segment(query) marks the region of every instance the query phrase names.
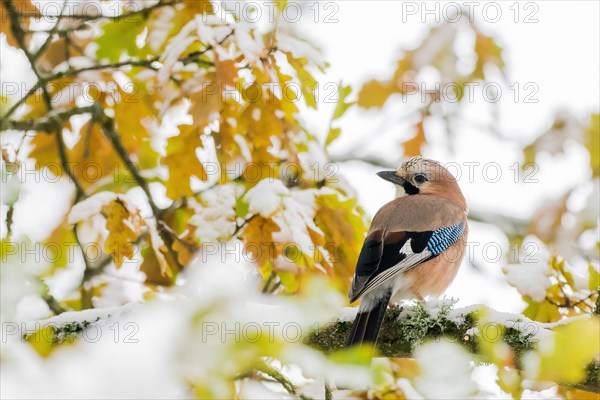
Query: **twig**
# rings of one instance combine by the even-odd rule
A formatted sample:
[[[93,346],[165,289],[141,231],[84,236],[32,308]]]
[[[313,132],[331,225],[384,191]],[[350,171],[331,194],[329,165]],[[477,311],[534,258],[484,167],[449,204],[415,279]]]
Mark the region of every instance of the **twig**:
[[[85,192],[77,177],[75,176],[74,171],[69,168],[69,163],[65,144],[62,135],[61,128],[57,128],[54,132],[58,150],[59,156],[61,162],[62,168],[74,185],[76,190],[75,204],[80,198],[85,197]]]
[[[24,32],[18,17],[18,11],[11,0],[6,0],[5,6],[10,15],[11,30],[18,44],[25,54],[30,63],[31,67],[39,82],[43,80],[35,65],[35,60],[32,54],[28,50],[24,41]],[[64,172],[70,177],[76,188],[76,197],[74,201],[76,203],[81,197],[85,196],[85,192],[73,172],[68,167],[69,163],[65,144],[63,140],[61,126],[54,126],[54,132],[57,143],[58,152]],[[41,86],[44,101],[49,112],[53,110],[50,96],[44,82]],[[77,234],[77,229],[75,225],[73,231],[77,242],[82,252],[85,264],[84,277],[90,267],[83,248]],[[82,309],[91,306],[91,299],[82,284],[81,291]],[[46,300],[49,306],[59,310],[49,296]]]
[[[298,393],[297,389],[282,373],[269,365],[266,362],[262,361],[255,366],[256,370],[265,374],[272,378],[276,381],[281,384],[286,391],[300,399],[309,399],[308,397]]]
[[[231,237],[233,237],[237,235],[243,227],[244,227],[256,217],[260,214],[253,214],[252,216],[246,219],[240,224],[236,226],[236,228],[232,234]]]
[[[24,40],[24,32],[18,17],[18,12],[12,0],[6,0],[5,6],[10,16],[11,30],[18,44],[25,54],[30,63],[32,69],[38,80],[39,81],[44,80],[35,65],[35,59],[29,50],[28,50]],[[69,163],[66,153],[65,145],[62,138],[61,127],[55,125],[53,129],[56,136],[58,150],[62,166],[66,174],[70,177],[76,188],[76,200],[85,194],[74,173],[68,167]],[[44,101],[49,112],[51,112],[53,108],[48,90],[44,83],[41,87]]]
[[[134,179],[146,195],[153,215],[156,220],[157,224],[161,221],[161,211],[154,201],[147,181],[141,175],[123,145],[119,136],[114,127],[114,120],[101,111],[93,117],[98,119],[103,131],[105,135],[110,141],[114,149]],[[167,246],[169,252],[179,270],[184,269],[177,259],[177,255],[172,248],[173,241],[172,237],[168,234],[163,227],[159,226],[159,234]]]
[[[563,304],[554,301],[547,296],[545,298],[546,301],[551,304],[557,307],[558,308],[573,308],[586,301],[592,298],[595,294],[596,293],[592,291],[588,296],[575,302],[571,302],[573,301],[563,292],[565,296],[565,303]]]
[[[129,60],[106,64],[99,64],[77,69],[70,69],[54,73],[43,78],[37,75],[38,80],[30,90],[25,95],[9,108],[3,116],[0,125],[0,131],[12,128],[6,127],[6,120],[13,115],[16,110],[30,97],[40,89],[45,88],[45,85],[59,79],[76,76],[82,73],[91,71],[107,69],[115,69],[128,66],[133,67],[142,67],[150,69],[157,72],[159,68],[152,65],[160,60],[160,55],[143,60]],[[199,62],[208,65],[214,66],[214,63],[206,60],[202,60],[197,58],[213,49],[213,45],[209,45],[203,50],[191,53],[179,59],[179,61],[185,64],[192,62]],[[221,46],[235,31],[233,30],[217,43]],[[176,84],[180,85],[180,81],[172,77],[171,78]]]
[[[333,396],[331,388],[327,383],[324,384],[325,396],[325,400],[333,400]]]
[[[480,315],[490,315],[489,308],[481,305],[477,311],[469,307],[462,309],[440,309],[438,313],[425,309],[422,304],[406,309],[405,307],[389,308],[386,312],[375,348],[378,356],[406,358],[413,357],[415,349],[427,340],[447,340],[462,346],[476,357],[479,362],[491,362],[482,355],[478,342],[489,339],[480,333],[473,333],[480,324],[495,324],[506,327],[502,337],[497,338],[510,347],[516,359],[517,369],[522,367],[521,358],[531,350],[535,350],[541,334],[551,334],[557,325],[553,323],[542,323],[530,320],[518,313],[507,319],[508,315],[503,316],[496,320],[482,320]],[[305,343],[318,350],[329,353],[346,348],[347,340],[351,330],[352,321],[336,321],[311,331]],[[596,368],[595,373],[588,373],[584,380],[576,384],[576,388],[600,394],[600,384]],[[562,319],[560,327],[569,321],[574,321],[587,317],[579,315]],[[597,363],[591,362],[587,368],[593,367]],[[573,383],[568,385],[574,387]]]
[[[73,225],[73,233],[76,240],[81,250],[84,263],[85,267],[79,287],[80,294],[81,308],[82,310],[85,309],[93,308],[92,298],[92,294],[86,287],[87,282],[94,273],[94,269],[88,259],[84,249],[79,238],[77,224]]]
[[[151,58],[143,60],[130,60],[106,64],[99,64],[77,69],[72,69],[61,71],[43,78],[39,77],[35,85],[20,99],[7,110],[2,119],[3,122],[0,125],[0,130],[11,129],[5,127],[5,120],[9,118],[27,99],[40,89],[43,89],[47,84],[62,78],[77,76],[85,72],[107,69],[115,69],[128,66],[135,67],[142,67],[150,69],[157,72],[159,68],[152,65],[153,63],[158,62],[160,58],[159,55]],[[213,65],[215,64],[207,61],[199,60],[205,64],[209,64]],[[180,84],[180,82],[176,79],[172,78],[176,84]]]
[[[70,19],[83,19],[89,21],[94,21],[100,19],[117,20],[130,18],[139,14],[149,15],[153,10],[178,4],[182,2],[182,0],[172,0],[168,1],[161,1],[151,6],[137,10],[128,11],[120,15],[107,15],[101,14],[97,15],[75,14],[63,15]],[[38,13],[34,12],[17,13],[19,18],[27,18],[31,17],[36,18],[47,17],[54,18],[58,18],[59,16],[46,15],[42,16]]]
[[[269,289],[273,280],[274,279],[276,278],[276,274],[273,270],[263,288],[262,293],[270,293]]]
[[[12,231],[13,217],[14,211],[14,207],[11,203],[7,211],[6,220],[6,227],[7,231],[6,240],[10,240],[11,235]]]
[[[41,296],[48,306],[51,311],[56,315],[58,315],[66,311],[68,311],[49,293],[49,289],[47,285],[41,278],[37,278],[38,282],[42,288],[41,292]]]
[[[30,97],[36,92],[44,85],[48,82],[43,82],[38,80],[30,90],[20,99],[8,109],[4,115],[0,119],[0,131],[4,130],[4,121],[10,117],[22,104],[26,102],[29,97]]]
[[[77,26],[57,29],[55,24],[54,28],[48,29],[35,30],[27,29],[23,29],[24,34],[35,34],[39,33],[52,34],[57,34],[61,36],[65,34],[83,30],[87,30],[90,29],[90,25],[87,25],[85,22]],[[43,48],[41,47],[36,51],[36,55]]]
[[[35,59],[30,51],[29,51],[25,42],[25,33],[19,19],[20,15],[12,0],[5,0],[4,5],[9,14],[11,31],[17,43],[26,56],[38,81],[43,79],[35,66]],[[43,95],[48,109],[51,109],[51,100],[47,89],[43,85]]]
[[[61,19],[62,19],[66,4],[66,1],[62,6],[59,17],[58,17],[56,22],[53,28],[48,31],[48,36],[42,45],[38,48],[36,52],[33,56],[33,59],[36,60],[41,56],[52,41],[54,33],[58,32],[58,28],[60,25]],[[31,33],[31,31],[25,31],[24,29],[24,33]]]
[[[197,251],[198,249],[196,246],[180,238],[178,234],[163,221],[159,220],[157,223],[157,227],[158,226],[165,230],[168,234],[170,234],[173,239],[173,240],[178,242],[189,251],[193,253]]]
[[[208,61],[202,60],[198,58],[214,48],[213,45],[209,45],[204,49],[200,51],[195,51],[178,60],[184,64],[187,64],[193,62],[200,62],[206,64],[214,65],[214,63]],[[232,30],[226,35],[217,43],[219,46],[225,43],[228,38],[234,34],[235,30]]]
[[[42,132],[53,132],[58,128],[62,128],[63,124],[72,116],[95,112],[95,106],[87,106],[85,107],[78,107],[70,109],[66,111],[55,113],[49,113],[47,118],[36,120],[18,120],[20,121],[2,119],[2,129],[6,129],[24,131],[32,130]]]

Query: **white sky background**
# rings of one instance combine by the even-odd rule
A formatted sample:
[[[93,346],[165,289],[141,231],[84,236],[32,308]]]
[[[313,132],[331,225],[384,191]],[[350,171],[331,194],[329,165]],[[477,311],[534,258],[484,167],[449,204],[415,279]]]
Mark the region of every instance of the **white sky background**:
[[[503,48],[508,84],[504,85],[499,105],[499,130],[507,137],[517,139],[517,144],[527,144],[550,126],[553,114],[560,110],[568,110],[582,117],[599,111],[599,1],[572,2],[537,1],[538,10],[520,3],[519,23],[514,23],[514,1],[495,2],[503,12],[497,23],[485,22],[495,19],[494,8],[487,7],[489,14],[484,14],[485,2],[475,2],[474,11],[475,21],[484,33],[493,35]],[[433,127],[426,133],[433,142],[426,147],[424,155],[446,163],[455,163],[462,167],[461,187],[472,209],[495,212],[526,218],[550,198],[557,198],[568,188],[588,179],[586,170],[589,160],[576,146],[569,147],[567,154],[552,160],[541,158],[535,183],[515,183],[512,164],[523,161],[519,146],[491,135],[483,129],[489,125],[491,105],[481,100],[481,92],[476,87],[475,92],[480,98],[465,108],[463,123],[458,127],[454,153],[448,150],[444,133]],[[325,8],[328,2],[321,2],[319,23],[314,23],[314,11],[310,8],[300,31],[322,48],[326,60],[331,64],[323,82],[343,82],[357,89],[369,79],[389,79],[403,48],[409,50],[417,45],[431,27],[436,24],[435,15],[424,13],[423,2],[410,2],[418,8],[415,15],[403,14],[409,7],[401,2],[385,1],[336,1],[338,8]],[[330,149],[333,156],[358,149],[384,158],[395,166],[402,158],[401,148],[392,144],[412,136],[410,121],[402,121],[403,102],[389,100],[383,110],[375,109],[367,111],[354,108],[340,121],[342,136]],[[469,240],[482,244],[474,248],[475,260],[485,268],[481,274],[465,264],[445,295],[460,298],[459,304],[483,303],[505,311],[521,311],[523,305],[516,291],[503,282],[501,270],[506,260],[488,264],[483,260],[482,248],[486,243],[498,242],[507,253],[508,244],[499,230],[472,223]],[[395,194],[392,185],[373,175],[379,168],[357,163],[342,163],[339,169],[356,190],[361,205],[372,215]],[[322,109],[307,121],[318,132],[326,132],[332,110],[328,104],[321,104]],[[494,162],[500,165],[502,176],[497,183],[483,174],[483,166]],[[531,81],[540,89],[533,97],[538,103],[526,103],[523,86]],[[439,22],[444,22],[444,13],[450,2],[439,2]],[[508,87],[518,82],[521,91],[517,102]],[[324,23],[323,18],[333,11],[338,23]],[[523,23],[525,17],[535,11],[536,23]],[[469,179],[468,162],[479,162]],[[427,10],[434,10],[435,2],[427,2]],[[493,258],[495,253],[491,249],[487,257]],[[386,135],[378,135],[381,129],[386,129]]]
[[[493,34],[503,48],[509,84],[505,86],[499,109],[500,131],[508,137],[517,138],[519,143],[528,143],[550,126],[551,116],[559,109],[567,109],[582,117],[599,110],[600,1],[535,1],[539,8],[535,15],[540,22],[528,24],[521,22],[531,9],[523,9],[526,2],[520,2],[520,22],[514,23],[514,12],[508,8],[516,3],[512,1],[499,2],[503,15],[497,23],[489,23],[482,18],[483,2],[475,8],[475,20],[486,34]],[[420,11],[403,22],[403,3],[393,1],[320,1],[318,23],[312,22],[316,5],[310,1],[303,10],[305,19],[298,26],[301,33],[322,48],[324,59],[331,64],[324,78],[320,79],[321,88],[325,83],[342,81],[357,90],[366,80],[389,78],[402,49],[412,49],[435,22],[433,14],[426,16],[423,24]],[[520,147],[490,135],[481,129],[490,123],[489,104],[478,101],[465,109],[464,120],[467,122],[457,127],[456,152],[449,152],[444,134],[429,126],[432,140],[424,154],[443,163],[457,163],[464,167],[466,162],[499,163],[503,176],[498,183],[487,182],[478,167],[471,182],[465,175],[459,182],[473,210],[492,211],[526,218],[547,199],[558,197],[565,189],[589,178],[584,175],[589,161],[575,146],[570,146],[566,155],[552,160],[542,158],[537,176],[538,183],[514,183],[512,165],[521,161]],[[383,110],[364,111],[353,107],[339,123],[343,134],[330,149],[333,156],[347,153],[358,145],[361,152],[381,156],[394,165],[401,160],[401,148],[389,145],[412,136],[409,122],[402,120],[402,103],[390,101]],[[504,258],[497,263],[484,263],[480,252],[484,243],[499,242],[504,252],[508,251],[508,244],[498,229],[472,224],[469,240],[482,243],[475,251],[476,261],[484,268],[480,273],[465,263],[446,295],[460,299],[459,305],[483,303],[500,311],[521,312],[523,304],[517,292],[504,281],[501,268],[505,264]],[[393,186],[373,174],[380,169],[360,163],[340,163],[340,172],[356,190],[359,202],[372,217],[379,207],[393,198]],[[29,186],[24,190],[20,213],[38,225],[51,225],[52,216],[67,211],[57,209],[67,194],[67,185]],[[4,51],[0,60],[2,81],[25,81],[30,86],[35,79],[22,67],[19,59]],[[324,136],[328,127],[333,105],[320,103],[320,110],[303,115],[310,129]],[[525,83],[534,82],[539,88],[537,104],[514,102],[513,93],[506,88],[517,81],[522,88]],[[337,5],[337,12],[332,17],[339,21],[336,24],[322,21]],[[35,226],[15,227],[15,232],[34,233]],[[478,369],[480,375],[494,372],[487,369]],[[420,9],[424,2],[413,2]],[[376,135],[383,128],[387,135]],[[438,3],[441,12],[445,3]]]
[[[519,145],[529,143],[549,126],[554,111],[567,109],[582,117],[599,109],[599,1],[568,2],[540,1],[535,2],[492,2],[492,7],[483,2],[471,2],[474,19],[484,33],[493,35],[503,48],[508,82],[502,84],[503,91],[498,110],[499,130],[507,137],[516,138]],[[302,19],[296,25],[300,32],[323,50],[323,57],[331,66],[319,81],[322,94],[317,112],[306,112],[303,116],[312,132],[325,136],[334,105],[322,102],[328,82],[350,84],[357,91],[364,82],[373,78],[386,79],[392,74],[402,49],[410,49],[417,45],[431,27],[453,12],[452,2],[337,1],[302,2]],[[446,135],[434,125],[426,125],[429,143],[424,152],[426,156],[460,167],[460,183],[472,210],[497,212],[526,218],[549,198],[557,198],[567,188],[587,179],[585,173],[588,160],[576,146],[569,147],[567,154],[549,161],[542,157],[536,183],[515,182],[513,164],[521,161],[520,146],[489,134],[486,128],[493,122],[490,118],[491,105],[482,100],[480,88],[475,88],[475,101],[465,107],[460,123],[456,128],[455,152],[450,151]],[[354,107],[338,123],[342,128],[342,136],[329,148],[332,156],[372,154],[386,159],[390,165],[396,165],[402,157],[401,148],[396,144],[413,136],[409,120],[403,119],[404,104],[397,99],[390,99],[384,108],[367,111]],[[498,242],[506,255],[508,244],[499,230],[472,224],[469,240],[481,244],[474,249],[476,263],[485,266],[483,275],[466,264],[447,294],[461,299],[460,304],[484,303],[508,311],[519,311],[522,304],[515,290],[504,283],[500,270],[505,262],[485,263],[482,257],[482,248],[486,243]],[[15,232],[27,233],[35,241],[42,225],[51,225],[53,215],[63,214],[47,212],[62,203],[66,187],[54,183],[25,189],[14,220],[22,216],[36,225],[14,226]],[[374,175],[378,168],[360,163],[340,163],[340,172],[356,190],[360,203],[370,215],[393,197],[393,186]],[[4,82],[26,82],[28,88],[35,80],[30,71],[22,67],[25,58],[11,51],[3,51],[1,76]],[[498,163],[502,177],[494,183],[484,175],[483,167],[489,163]],[[540,89],[534,96],[538,103],[525,103],[526,83],[534,83]],[[513,93],[507,88],[515,83],[522,89],[516,102]],[[45,207],[39,207],[39,198],[52,189],[56,195],[45,197]],[[469,177],[468,162],[478,163]],[[525,23],[527,15],[538,22]],[[289,19],[296,18],[291,10]]]

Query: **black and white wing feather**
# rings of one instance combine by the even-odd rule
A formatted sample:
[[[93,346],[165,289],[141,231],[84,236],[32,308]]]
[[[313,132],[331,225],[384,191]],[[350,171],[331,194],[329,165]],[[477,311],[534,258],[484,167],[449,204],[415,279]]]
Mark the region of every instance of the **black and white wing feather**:
[[[367,236],[360,253],[352,285],[349,294],[349,298],[352,303],[363,295],[371,291],[394,278],[399,274],[407,271],[428,260],[437,256],[457,241],[464,231],[465,222],[453,226],[443,227],[434,231],[416,232],[390,232],[386,233],[377,230],[372,232]]]

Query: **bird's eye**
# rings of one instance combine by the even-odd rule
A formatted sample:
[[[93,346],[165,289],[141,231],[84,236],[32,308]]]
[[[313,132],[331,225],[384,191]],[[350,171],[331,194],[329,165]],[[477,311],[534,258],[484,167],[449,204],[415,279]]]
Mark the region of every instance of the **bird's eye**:
[[[414,179],[416,183],[421,184],[427,181],[427,177],[423,174],[419,174],[415,175]]]

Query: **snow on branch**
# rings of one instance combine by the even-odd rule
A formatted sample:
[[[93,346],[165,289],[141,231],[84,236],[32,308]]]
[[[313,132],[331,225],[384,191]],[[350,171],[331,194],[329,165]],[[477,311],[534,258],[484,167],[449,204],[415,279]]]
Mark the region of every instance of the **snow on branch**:
[[[390,308],[386,312],[375,350],[376,355],[384,357],[411,358],[419,345],[429,340],[445,340],[460,344],[474,356],[473,360],[478,363],[491,363],[484,351],[484,341],[495,343],[501,341],[509,346],[516,358],[516,368],[521,369],[523,365],[522,357],[528,352],[535,349],[539,342],[550,338],[554,335],[553,328],[580,320],[591,319],[593,315],[584,315],[566,318],[556,323],[539,323],[519,314],[500,312],[483,305],[474,305],[462,308],[453,308],[454,303],[450,301],[434,301],[428,303],[411,306]],[[91,324],[106,324],[132,312],[136,305],[127,305],[108,309],[94,309],[77,312],[66,312],[58,316],[37,322],[36,328],[48,325],[52,326],[57,344],[74,339],[82,335]],[[337,320],[309,333],[305,340],[306,344],[325,353],[331,353],[344,349],[356,312],[356,308],[345,308]],[[600,394],[600,384],[598,380],[600,364],[597,360],[586,367],[586,379],[577,383],[559,383],[566,386]]]
[[[552,328],[582,319],[589,319],[591,315],[585,315],[567,318],[555,323],[542,323],[534,321],[520,314],[503,313],[482,305],[475,305],[463,308],[452,309],[453,302],[441,301],[405,308],[401,307],[387,309],[375,349],[377,355],[387,357],[410,358],[417,347],[427,340],[446,340],[460,344],[474,355],[476,362],[490,363],[482,352],[482,341],[495,342],[502,341],[509,345],[517,359],[516,365],[519,370],[522,366],[522,356],[527,352],[535,349],[538,342],[553,335]],[[309,345],[326,353],[330,353],[344,348],[356,313],[356,309],[346,309],[345,313],[336,321],[317,331],[311,333],[307,341]],[[587,366],[586,377],[581,383],[564,385],[587,391],[600,393],[600,382],[598,381],[600,362],[596,361]]]

